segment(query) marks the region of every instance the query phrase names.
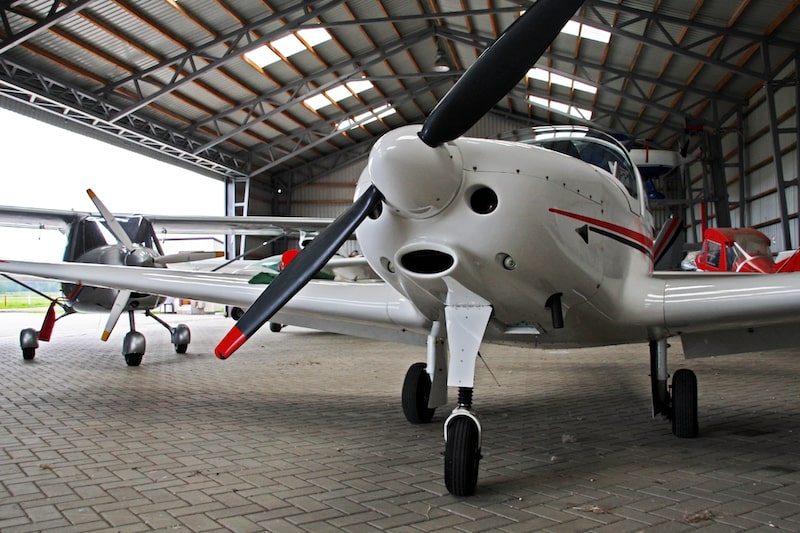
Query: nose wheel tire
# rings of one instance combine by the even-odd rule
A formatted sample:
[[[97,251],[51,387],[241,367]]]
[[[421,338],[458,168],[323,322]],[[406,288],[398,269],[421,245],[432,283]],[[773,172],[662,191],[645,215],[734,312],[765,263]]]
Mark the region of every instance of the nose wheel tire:
[[[431,421],[435,412],[435,408],[429,408],[428,406],[431,390],[431,383],[430,378],[426,370],[427,364],[419,362],[412,365],[407,372],[404,381],[401,395],[403,412],[408,421],[413,424],[423,424]]]
[[[696,374],[688,369],[680,369],[675,372],[672,382],[672,430],[674,435],[681,438],[696,438],[699,433],[698,414],[698,391]]]
[[[480,432],[474,420],[465,416],[458,416],[451,419],[448,425],[445,453],[444,476],[447,489],[450,493],[456,496],[468,496],[474,494],[478,478],[479,462],[481,458],[480,441]]]

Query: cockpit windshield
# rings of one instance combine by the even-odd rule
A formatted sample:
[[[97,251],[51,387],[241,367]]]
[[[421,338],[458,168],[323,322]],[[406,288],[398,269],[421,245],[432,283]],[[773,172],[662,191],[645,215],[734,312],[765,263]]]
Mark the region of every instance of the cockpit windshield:
[[[638,197],[637,175],[632,162],[627,152],[621,144],[612,137],[598,131],[579,126],[544,126],[522,131],[526,133],[515,132],[518,141],[539,146],[566,154],[591,164],[611,174],[621,182],[633,198]]]

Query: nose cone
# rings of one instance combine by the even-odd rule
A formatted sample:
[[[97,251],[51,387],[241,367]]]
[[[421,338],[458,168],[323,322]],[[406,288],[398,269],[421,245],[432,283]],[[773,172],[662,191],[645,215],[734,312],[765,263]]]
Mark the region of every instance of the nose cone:
[[[422,219],[433,216],[449,205],[459,190],[463,175],[460,163],[454,159],[454,154],[444,145],[432,148],[424,144],[418,137],[419,126],[406,126],[392,131],[383,136],[372,149],[368,166],[371,181],[382,193],[387,204],[404,217]]]

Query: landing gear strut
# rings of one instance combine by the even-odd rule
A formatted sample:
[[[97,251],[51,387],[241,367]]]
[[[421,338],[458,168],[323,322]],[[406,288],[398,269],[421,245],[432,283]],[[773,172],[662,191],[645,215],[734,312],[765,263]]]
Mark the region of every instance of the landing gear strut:
[[[134,310],[128,311],[129,316],[130,330],[124,337],[122,349],[122,353],[128,366],[139,366],[145,353],[146,341],[144,335],[135,330]],[[153,319],[170,331],[172,343],[176,353],[181,354],[186,353],[190,339],[190,330],[186,324],[179,324],[173,328],[164,321],[149,311],[149,309],[145,311],[145,315]]]
[[[190,329],[186,324],[180,323],[173,327],[155,315],[150,310],[146,310],[145,315],[153,319],[167,329],[170,333],[171,337],[171,341],[177,354],[185,354],[191,339]]]
[[[695,438],[699,435],[697,378],[693,371],[686,369],[679,369],[672,378],[672,386],[668,388],[667,355],[668,344],[665,338],[650,342],[651,374],[651,383],[653,402],[653,416],[661,415],[672,421],[672,431],[675,436],[682,438]]]

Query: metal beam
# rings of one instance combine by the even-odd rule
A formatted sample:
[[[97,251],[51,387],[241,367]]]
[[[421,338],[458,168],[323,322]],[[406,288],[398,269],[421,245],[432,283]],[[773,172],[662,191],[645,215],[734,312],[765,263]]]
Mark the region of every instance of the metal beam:
[[[342,135],[342,131],[336,129],[337,120],[320,121],[305,128],[296,130],[281,138],[282,141],[289,141],[294,144],[294,148],[289,154],[276,158],[272,157],[270,152],[274,149],[275,145],[269,145],[253,153],[254,157],[261,156],[266,156],[266,162],[260,166],[254,162],[255,167],[250,173],[250,177],[255,177],[280,165],[294,157],[336,137]],[[432,83],[413,90],[406,90],[388,95],[384,99],[361,106],[349,114],[356,115],[363,113],[387,103],[390,103],[396,107],[415,98],[418,94],[429,91],[438,86],[449,82],[449,80],[438,80]]]
[[[8,12],[14,11],[11,7],[11,3],[0,5],[0,19],[2,20],[5,37],[0,43],[0,55],[40,33],[55,25],[83,9],[96,0],[76,0],[61,8],[63,2],[60,0],[54,0],[44,17],[35,20],[33,24],[20,31],[14,32],[8,18]],[[26,18],[33,16],[33,12],[26,12],[24,16]]]
[[[238,60],[240,55],[289,32],[299,28],[303,24],[318,17],[319,15],[343,2],[345,0],[330,0],[325,3],[312,0],[306,0],[286,10],[275,13],[201,45],[106,86],[100,92],[107,95],[123,85],[133,83],[137,88],[139,94],[143,94],[139,87],[140,83],[145,82],[145,76],[168,66],[175,66],[175,73],[166,86],[140,99],[133,104],[121,110],[112,118],[112,123],[146,106],[165,95],[169,94],[186,83],[220,67],[231,60]],[[270,23],[277,23],[299,9],[303,15],[290,22],[281,24],[280,28],[252,40],[250,34],[257,28]],[[225,47],[224,54],[215,57],[211,51],[214,47]]]
[[[121,121],[113,122],[109,119],[119,110],[113,105],[99,99],[94,95],[51,78],[28,67],[15,63],[4,57],[0,57],[0,95],[58,116],[111,136],[135,143],[141,146],[192,165],[222,177],[245,177],[248,173],[250,160],[238,154],[231,154],[214,148],[200,155],[193,154],[192,150],[202,141],[187,137],[183,133],[134,114]]]
[[[248,129],[253,125],[268,121],[274,116],[283,112],[289,108],[300,103],[304,99],[319,94],[352,78],[361,74],[364,70],[382,62],[396,54],[403,52],[410,46],[430,37],[432,30],[425,30],[395,42],[391,46],[373,50],[321,71],[315,72],[313,77],[307,77],[297,81],[288,86],[284,86],[249,101],[233,108],[229,108],[209,119],[216,121],[234,111],[240,111],[247,108],[252,109],[258,108],[263,102],[279,94],[293,89],[294,98],[266,112],[259,114],[249,113],[246,119],[237,127],[198,147],[198,152],[216,145],[227,140],[231,137]],[[328,74],[347,69],[345,73],[339,75],[334,79],[304,93],[299,95],[299,89],[309,83],[315,78],[320,78]],[[207,121],[202,120],[192,125],[192,129],[197,128]]]

